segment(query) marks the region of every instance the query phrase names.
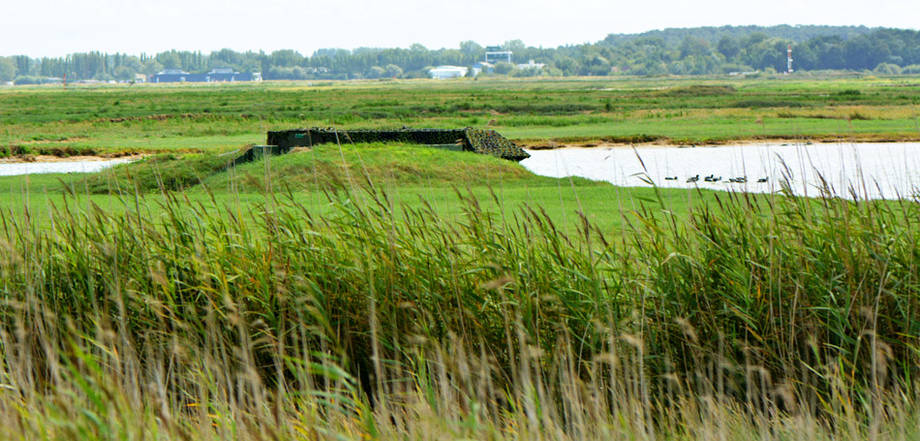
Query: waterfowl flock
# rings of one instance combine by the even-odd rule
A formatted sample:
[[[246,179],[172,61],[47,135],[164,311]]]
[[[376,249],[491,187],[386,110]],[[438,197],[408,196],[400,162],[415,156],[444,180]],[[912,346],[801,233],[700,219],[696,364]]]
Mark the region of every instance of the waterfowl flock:
[[[738,176],[736,177],[729,177],[727,180],[728,183],[747,183],[749,179],[745,176]],[[711,174],[710,175],[703,177],[703,181],[713,183],[722,181],[724,177]],[[700,175],[696,174],[695,176],[688,177],[685,182],[688,183],[697,183],[700,179]],[[666,176],[663,178],[667,181],[677,181],[679,176]],[[766,183],[769,181],[769,177],[761,177],[756,180],[757,183]]]

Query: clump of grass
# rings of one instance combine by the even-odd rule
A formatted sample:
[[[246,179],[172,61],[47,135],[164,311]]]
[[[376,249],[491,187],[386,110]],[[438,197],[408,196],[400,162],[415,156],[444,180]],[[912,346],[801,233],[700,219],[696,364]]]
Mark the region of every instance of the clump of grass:
[[[716,96],[731,95],[737,92],[737,90],[734,86],[728,85],[714,85],[697,84],[688,86],[672,88],[664,91],[662,94],[666,96],[680,97],[689,96]]]
[[[824,119],[855,120],[871,120],[875,118],[858,111],[854,111],[847,114],[834,114],[812,113],[797,113],[785,111],[777,112],[777,117],[786,119],[795,118]]]
[[[777,117],[785,119],[803,118],[818,119],[843,119],[843,117],[835,115],[828,114],[814,113],[798,113],[786,111],[777,112]]]
[[[636,144],[658,142],[666,143],[673,140],[665,136],[640,133],[635,135],[619,136],[605,136],[597,138],[588,138],[579,136],[554,138],[554,141],[560,143],[585,143],[586,141],[611,143],[620,144]],[[587,145],[596,145],[592,143]]]
[[[81,156],[83,155],[90,156],[95,155],[99,152],[90,147],[58,146],[36,145],[37,146],[17,145],[10,146],[0,146],[0,157],[6,157],[19,156],[23,157],[35,155],[43,155],[61,157]],[[123,155],[129,154],[132,152],[119,152]]]
[[[847,89],[834,93],[835,96],[846,97],[857,97],[862,95],[861,91],[857,89]]]
[[[94,156],[99,153],[97,150],[91,147],[63,146],[38,146],[33,150],[36,154],[60,157],[85,156]],[[107,156],[125,156],[134,153],[130,151],[122,151],[120,152],[113,152],[107,153]]]
[[[33,153],[31,149],[26,146],[20,145],[13,145],[9,146],[0,146],[0,157],[5,157],[18,156],[29,155]]]
[[[727,103],[727,107],[742,108],[760,108],[783,107],[806,107],[807,105],[801,102],[795,101],[772,99],[749,99],[747,100],[741,100],[731,103]]]
[[[566,116],[551,116],[518,115],[500,118],[498,125],[506,127],[521,127],[534,126],[561,127],[576,126],[582,124],[591,124],[610,123],[610,118],[606,116],[588,115],[579,115],[570,117]],[[605,106],[605,110],[609,106],[609,102]]]

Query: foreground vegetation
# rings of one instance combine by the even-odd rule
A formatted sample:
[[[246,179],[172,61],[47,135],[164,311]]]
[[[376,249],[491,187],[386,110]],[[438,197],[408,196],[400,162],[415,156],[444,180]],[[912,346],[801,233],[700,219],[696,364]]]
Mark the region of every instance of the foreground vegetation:
[[[916,406],[920,323],[918,209],[915,202],[877,203],[724,194],[675,214],[665,199],[651,200],[635,211],[618,211],[622,224],[602,229],[582,216],[569,234],[538,206],[525,205],[506,213],[498,193],[481,199],[460,189],[455,196],[463,214],[448,219],[430,204],[402,205],[370,178],[325,186],[327,212],[317,212],[293,193],[270,193],[250,210],[209,198],[190,204],[185,193],[123,194],[120,210],[103,210],[68,197],[51,210],[51,228],[35,228],[29,216],[0,215],[0,428],[3,438],[196,439],[652,439],[657,438],[912,439],[919,433]]]

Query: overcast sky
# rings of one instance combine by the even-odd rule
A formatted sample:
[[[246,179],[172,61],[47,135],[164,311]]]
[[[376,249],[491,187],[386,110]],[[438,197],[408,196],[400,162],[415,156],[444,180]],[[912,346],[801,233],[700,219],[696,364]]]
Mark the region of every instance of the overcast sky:
[[[325,2],[286,0],[4,0],[0,10],[0,55],[56,56],[93,50],[139,54],[173,49],[211,51],[228,48],[240,51],[294,49],[308,56],[317,48],[405,47],[418,42],[429,48],[458,47],[460,41],[473,40],[483,45],[497,44],[519,38],[528,45],[549,47],[602,40],[608,33],[633,33],[668,27],[797,24],[858,25],[919,29],[920,0],[697,0],[693,1],[617,0],[510,0],[406,0],[384,1],[332,0]]]

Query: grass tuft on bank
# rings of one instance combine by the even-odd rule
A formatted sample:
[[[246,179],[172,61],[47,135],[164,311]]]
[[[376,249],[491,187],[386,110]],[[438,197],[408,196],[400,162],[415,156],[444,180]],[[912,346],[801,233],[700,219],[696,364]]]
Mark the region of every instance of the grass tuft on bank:
[[[72,187],[73,182],[79,182],[80,189],[93,194],[110,194],[159,191],[178,191],[188,189],[201,183],[203,179],[227,169],[232,163],[233,156],[208,153],[182,155],[169,153],[151,156],[135,162],[116,166],[81,179],[75,178],[65,181],[65,186]]]

